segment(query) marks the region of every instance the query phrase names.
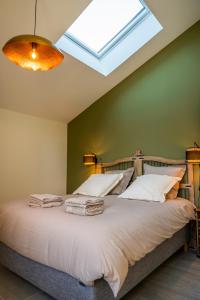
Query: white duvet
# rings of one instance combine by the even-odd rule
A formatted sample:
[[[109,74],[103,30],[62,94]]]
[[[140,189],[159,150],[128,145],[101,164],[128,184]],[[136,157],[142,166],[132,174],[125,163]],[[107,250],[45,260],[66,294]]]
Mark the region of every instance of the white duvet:
[[[104,197],[105,205],[105,209],[103,214],[95,216],[78,216],[65,213],[63,206],[52,208],[29,208],[25,201],[15,202],[5,205],[0,208],[0,241],[24,256],[31,258],[33,260],[65,272],[78,279],[86,284],[92,284],[95,280],[103,277],[108,283],[116,296],[122,286],[127,274],[129,265],[133,265],[163,241],[171,236],[180,229],[193,218],[194,210],[193,204],[184,199],[172,200],[163,203],[121,199],[114,196]]]

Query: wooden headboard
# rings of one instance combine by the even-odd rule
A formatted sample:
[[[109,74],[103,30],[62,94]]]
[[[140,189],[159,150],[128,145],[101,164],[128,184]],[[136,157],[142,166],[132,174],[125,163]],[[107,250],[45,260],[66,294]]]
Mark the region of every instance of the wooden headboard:
[[[180,184],[179,195],[187,199],[194,203],[194,196],[193,173],[193,164],[186,162],[188,161],[182,160],[178,160],[168,159],[163,157],[153,156],[146,156],[142,154],[141,150],[136,150],[133,156],[127,157],[112,161],[113,162],[102,163],[98,164],[98,168],[99,168],[101,173],[103,173],[107,170],[113,170],[117,169],[120,170],[124,170],[132,166],[134,166],[135,170],[134,177],[139,176],[143,174],[143,164],[144,162],[151,165],[156,166],[168,166],[172,165],[181,166],[186,166],[186,174]]]

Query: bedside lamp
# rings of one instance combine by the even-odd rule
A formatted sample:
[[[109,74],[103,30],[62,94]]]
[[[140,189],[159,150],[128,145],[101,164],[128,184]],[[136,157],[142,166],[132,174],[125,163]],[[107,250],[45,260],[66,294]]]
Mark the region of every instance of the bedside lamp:
[[[200,148],[196,142],[194,142],[194,146],[186,149],[186,159],[189,163],[200,164]]]
[[[187,162],[196,165],[200,165],[200,148],[196,142],[194,142],[194,146],[187,149],[186,150],[186,158]],[[200,205],[200,188],[199,181],[195,184],[197,185],[196,194],[197,192],[196,201],[196,205],[199,209]],[[199,174],[199,167],[198,170],[197,174]],[[199,178],[199,175],[198,176]]]
[[[88,166],[95,165],[97,163],[97,159],[96,154],[92,153],[93,152],[89,152],[83,155],[83,164]]]

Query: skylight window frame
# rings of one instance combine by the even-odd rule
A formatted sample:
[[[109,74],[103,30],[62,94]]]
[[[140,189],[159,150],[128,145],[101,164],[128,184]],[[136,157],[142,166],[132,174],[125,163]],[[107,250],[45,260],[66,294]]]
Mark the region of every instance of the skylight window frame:
[[[143,20],[150,12],[150,11],[146,5],[143,0],[139,0],[143,7],[141,11],[136,14],[118,33],[97,52],[93,50],[81,41],[71,34],[66,31],[64,34],[65,38],[69,39],[70,40],[84,50],[91,54],[96,58],[100,60],[108,53],[124,38],[128,35],[130,31],[134,30],[135,27],[140,24]]]
[[[143,16],[140,9],[139,16],[141,17],[134,17],[135,21],[135,24],[132,23],[129,29],[125,26],[127,28],[126,32],[120,32],[121,36],[119,40],[113,42],[112,46],[107,51],[106,47],[102,53],[101,52],[102,56],[100,58],[93,50],[93,54],[85,45],[80,45],[76,42],[75,42],[65,34],[69,28],[64,32],[62,36],[58,39],[55,45],[60,50],[76,59],[99,73],[104,76],[108,76],[114,71],[121,65],[127,61],[130,57],[134,55],[152,39],[163,30],[163,26],[162,26],[157,18],[152,11],[148,7],[144,0],[139,0],[143,7],[145,7],[145,12]]]

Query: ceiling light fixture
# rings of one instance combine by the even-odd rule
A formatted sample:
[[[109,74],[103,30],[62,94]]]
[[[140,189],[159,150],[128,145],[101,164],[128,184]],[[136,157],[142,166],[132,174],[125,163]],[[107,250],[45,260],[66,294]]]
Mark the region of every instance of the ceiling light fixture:
[[[64,57],[64,55],[48,40],[40,36],[35,35],[36,31],[37,19],[37,0],[35,0],[35,8],[34,31],[34,35],[21,35],[14,37],[7,42],[4,46],[2,50],[6,57],[11,61],[17,65],[28,70],[38,71],[38,70],[42,71],[46,71],[55,67],[61,63]]]

